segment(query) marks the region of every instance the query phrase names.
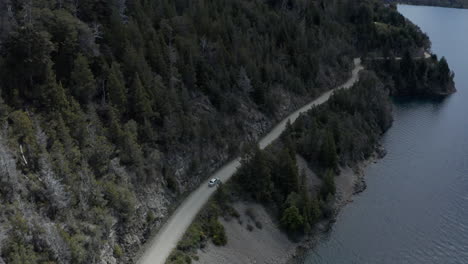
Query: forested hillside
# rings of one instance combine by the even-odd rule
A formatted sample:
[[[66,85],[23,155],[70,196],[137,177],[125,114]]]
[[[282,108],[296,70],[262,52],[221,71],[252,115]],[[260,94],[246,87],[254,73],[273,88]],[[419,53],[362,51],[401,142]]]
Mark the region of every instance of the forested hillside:
[[[412,54],[430,47],[427,37],[390,7],[386,7],[378,0],[288,0],[17,0],[3,0],[0,6],[0,263],[129,263],[152,231],[158,228],[183,195],[240,150],[243,143],[255,140],[284,115],[342,81],[348,76],[352,58],[369,53],[378,55],[384,52],[400,55],[407,51]]]

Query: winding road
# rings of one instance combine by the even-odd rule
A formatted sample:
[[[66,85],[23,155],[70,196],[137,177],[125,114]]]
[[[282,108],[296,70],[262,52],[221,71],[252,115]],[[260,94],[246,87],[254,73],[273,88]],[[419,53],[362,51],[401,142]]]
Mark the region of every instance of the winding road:
[[[164,264],[166,260],[196,216],[201,209],[213,194],[217,188],[208,188],[208,180],[191,193],[176,210],[155,236],[149,241],[137,263],[140,264]],[[309,110],[313,107],[322,104],[328,100],[334,91],[341,89],[348,89],[359,80],[359,72],[364,68],[361,64],[361,60],[358,58],[354,60],[354,68],[352,71],[352,76],[343,84],[323,94],[319,97],[291,114],[279,123],[266,135],[259,141],[259,146],[262,150],[279,137],[286,127],[288,120],[292,123],[300,116],[300,114]],[[222,182],[226,182],[232,177],[239,167],[241,158],[238,157],[225,165],[213,174],[210,178],[219,178]]]

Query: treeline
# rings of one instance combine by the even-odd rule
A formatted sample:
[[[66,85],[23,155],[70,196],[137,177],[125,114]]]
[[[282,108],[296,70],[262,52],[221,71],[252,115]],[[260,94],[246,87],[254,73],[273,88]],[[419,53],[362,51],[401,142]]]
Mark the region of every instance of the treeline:
[[[390,127],[392,121],[391,112],[391,105],[388,93],[375,75],[366,72],[362,75],[361,80],[350,89],[336,92],[327,103],[315,108],[303,115],[283,133],[279,142],[269,149],[262,151],[256,148],[252,151],[248,151],[242,161],[242,167],[235,176],[234,181],[247,196],[254,201],[263,203],[275,209],[278,213],[281,224],[286,230],[294,233],[310,231],[311,227],[321,219],[331,215],[336,190],[334,179],[341,166],[350,166],[369,157],[374,151],[382,134]],[[320,192],[312,195],[308,190],[305,175],[298,171],[296,160],[296,152],[307,159],[322,180]]]
[[[397,11],[396,5],[392,4],[385,5],[378,1],[361,1],[359,4],[355,2],[348,2],[347,9],[350,15],[349,20],[356,24],[356,33],[359,39],[356,45],[364,55],[381,56],[402,56],[408,49],[411,53],[415,53],[429,49],[431,44],[428,36],[423,33],[418,26],[409,21]]]
[[[456,92],[454,81],[454,74],[450,69],[446,60],[443,56],[439,61],[436,55],[432,55],[430,59],[415,58],[407,51],[399,61],[393,58],[383,60],[369,60],[368,66],[375,70],[379,77],[386,85],[391,92],[391,95],[400,96],[443,96]]]

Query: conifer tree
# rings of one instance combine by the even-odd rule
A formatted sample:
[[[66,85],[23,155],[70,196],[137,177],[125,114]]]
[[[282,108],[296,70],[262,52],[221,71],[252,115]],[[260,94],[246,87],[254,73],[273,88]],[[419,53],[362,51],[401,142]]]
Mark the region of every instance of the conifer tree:
[[[337,154],[335,141],[333,136],[331,132],[327,131],[324,142],[322,144],[321,151],[321,155],[320,157],[323,164],[326,168],[335,169],[337,168],[338,156]]]
[[[108,83],[109,97],[111,104],[115,107],[122,113],[127,113],[127,93],[125,85],[125,81],[122,74],[120,70],[120,66],[117,62],[113,62],[109,71],[108,79]]]
[[[75,58],[73,70],[71,74],[71,90],[74,97],[78,99],[82,103],[88,103],[94,96],[96,92],[96,83],[92,72],[89,66],[88,58],[79,53],[76,59]]]
[[[328,195],[334,195],[336,192],[336,187],[334,178],[334,174],[332,170],[328,170],[323,180],[323,183],[321,191],[324,198],[328,197]]]
[[[295,206],[291,206],[284,211],[281,220],[281,224],[287,229],[291,231],[298,231],[303,227],[304,223],[304,219],[302,215],[300,214],[299,209]]]
[[[51,63],[49,63],[46,70],[47,72],[45,83],[41,87],[42,96],[41,100],[46,107],[48,111],[52,111],[57,110],[61,112],[65,110],[68,106],[68,101],[65,94],[65,91],[61,83],[57,83],[55,74],[51,67]]]
[[[144,122],[146,120],[150,117],[152,113],[151,104],[148,98],[148,96],[141,82],[138,74],[135,74],[131,88],[132,99],[130,107],[132,110],[132,114],[134,118],[140,122]]]
[[[439,80],[441,85],[445,85],[450,79],[451,75],[449,67],[445,57],[442,57],[438,63],[437,66],[439,74]]]
[[[280,167],[279,168],[280,179],[278,183],[282,188],[285,195],[291,192],[297,192],[299,184],[298,183],[298,171],[295,157],[290,154],[289,148],[284,148],[280,155],[279,162]]]

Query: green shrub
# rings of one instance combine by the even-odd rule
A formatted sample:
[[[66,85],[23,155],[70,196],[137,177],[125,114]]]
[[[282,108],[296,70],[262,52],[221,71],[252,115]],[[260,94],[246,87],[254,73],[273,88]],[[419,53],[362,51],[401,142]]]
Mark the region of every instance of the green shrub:
[[[114,256],[117,258],[121,258],[123,255],[123,249],[119,246],[121,245],[115,244],[114,247]]]
[[[228,212],[230,216],[237,218],[241,217],[240,216],[239,212],[233,207],[231,206],[228,207]]]
[[[224,226],[216,219],[218,218],[213,218],[210,223],[210,233],[213,243],[218,246],[222,246],[226,244],[227,242],[227,235],[226,237]]]
[[[155,214],[151,211],[148,211],[147,215],[146,216],[146,220],[148,224],[152,224],[156,218]]]
[[[178,243],[177,248],[184,251],[192,249],[198,248],[201,243],[205,238],[206,240],[206,236],[200,224],[196,223],[193,223],[184,235],[181,241]]]
[[[176,251],[173,251],[166,262],[166,264],[191,264],[191,258],[183,252],[179,250],[174,250]]]
[[[101,183],[104,189],[104,196],[106,200],[108,200],[110,206],[117,212],[119,217],[125,221],[130,219],[135,213],[136,199],[133,192],[132,192],[124,185],[118,185],[115,183],[110,181],[106,181]]]
[[[292,206],[283,211],[283,215],[281,219],[281,223],[287,230],[292,231],[296,231],[300,230],[303,226],[304,222],[303,216],[300,214],[299,210],[296,206]]]
[[[172,192],[177,193],[179,192],[179,187],[177,182],[174,176],[168,176],[164,179],[166,179],[167,186]]]
[[[87,237],[81,234],[77,234],[71,235],[66,232],[63,230],[59,231],[61,235],[65,240],[67,242],[71,252],[72,259],[72,263],[86,263],[87,252],[84,246]]]

